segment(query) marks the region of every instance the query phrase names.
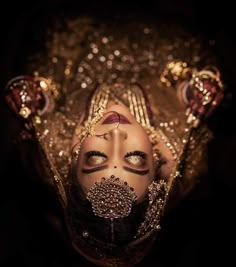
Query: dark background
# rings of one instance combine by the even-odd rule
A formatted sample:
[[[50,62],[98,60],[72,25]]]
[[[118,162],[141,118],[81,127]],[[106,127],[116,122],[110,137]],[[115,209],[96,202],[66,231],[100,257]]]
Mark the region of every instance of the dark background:
[[[235,247],[235,221],[234,217],[236,188],[235,162],[235,119],[233,113],[235,113],[235,102],[234,97],[236,86],[236,63],[234,17],[235,17],[233,5],[228,1],[190,1],[185,0],[177,1],[172,0],[154,1],[128,1],[124,3],[120,1],[85,1],[81,3],[77,1],[34,1],[27,3],[21,0],[14,4],[11,0],[0,3],[0,34],[1,38],[0,61],[0,86],[1,90],[0,117],[1,126],[0,131],[0,242],[0,266],[14,266],[15,261],[18,266],[28,267],[49,266],[53,267],[76,266],[90,266],[73,252],[58,232],[56,226],[48,222],[54,217],[60,216],[60,208],[55,200],[55,196],[39,183],[32,179],[33,172],[26,171],[18,160],[12,141],[18,135],[19,124],[6,107],[4,100],[4,86],[14,73],[13,68],[17,56],[21,51],[21,44],[24,40],[25,29],[30,26],[30,21],[34,15],[59,8],[84,10],[88,9],[106,14],[115,10],[121,13],[125,13],[136,10],[146,15],[175,17],[193,25],[216,41],[216,50],[224,70],[227,93],[225,103],[218,113],[215,119],[210,120],[209,124],[215,135],[215,139],[209,144],[209,175],[205,177],[188,198],[182,203],[165,219],[159,240],[150,256],[139,266],[160,266],[164,267],[187,266],[213,266],[217,264],[228,267],[234,261]]]

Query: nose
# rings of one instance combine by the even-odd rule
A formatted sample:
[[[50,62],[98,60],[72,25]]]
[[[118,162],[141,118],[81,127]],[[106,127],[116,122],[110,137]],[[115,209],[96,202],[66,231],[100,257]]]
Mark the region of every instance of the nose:
[[[109,140],[116,141],[114,140],[119,140],[123,141],[127,139],[128,136],[126,131],[122,129],[121,130],[118,126],[118,128],[111,129],[104,137],[105,139],[109,141]]]

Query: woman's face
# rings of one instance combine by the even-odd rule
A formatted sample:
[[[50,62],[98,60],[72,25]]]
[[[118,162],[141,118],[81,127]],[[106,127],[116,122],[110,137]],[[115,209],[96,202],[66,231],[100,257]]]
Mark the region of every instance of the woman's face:
[[[126,107],[122,105],[111,104],[105,111],[103,118],[95,125],[95,135],[85,139],[81,145],[76,172],[80,183],[85,193],[97,182],[100,182],[102,177],[108,178],[113,175],[128,183],[128,185],[134,188],[137,199],[141,199],[147,191],[147,189],[154,177],[154,167],[152,146],[147,134],[143,127],[138,123]]]

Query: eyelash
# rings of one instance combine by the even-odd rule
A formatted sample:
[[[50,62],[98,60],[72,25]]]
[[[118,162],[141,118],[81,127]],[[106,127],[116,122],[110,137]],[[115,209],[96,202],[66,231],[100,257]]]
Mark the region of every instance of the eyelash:
[[[140,151],[134,151],[132,152],[128,152],[125,156],[125,158],[132,156],[139,156],[144,159],[146,159],[146,154],[144,152]]]
[[[99,151],[88,151],[86,154],[87,158],[89,158],[93,156],[100,156],[106,158],[108,157],[103,153]]]
[[[144,152],[138,151],[134,151],[132,152],[128,152],[125,156],[125,158],[126,162],[132,165],[137,167],[141,167],[145,165],[146,159],[146,154]]]
[[[132,152],[128,152],[125,156],[125,158],[132,156],[139,156],[144,159],[146,158],[146,154],[144,152],[138,151],[134,151]],[[86,153],[87,158],[89,158],[93,156],[100,156],[106,158],[108,157],[103,153],[99,151],[90,151]]]
[[[88,151],[86,154],[86,163],[89,165],[93,165],[91,166],[103,164],[107,160],[107,156],[103,153],[99,151]]]
[[[107,155],[102,152],[98,151],[88,151],[86,154],[86,156],[88,160],[92,158],[93,156],[104,157],[102,158],[107,159]],[[131,151],[133,152],[128,152],[125,156],[126,159],[133,156],[138,156],[142,158],[144,161],[146,158],[146,154],[144,152],[140,151]],[[159,172],[161,167],[162,167],[162,165],[166,164],[166,161],[162,156],[159,161],[157,166],[156,171]]]

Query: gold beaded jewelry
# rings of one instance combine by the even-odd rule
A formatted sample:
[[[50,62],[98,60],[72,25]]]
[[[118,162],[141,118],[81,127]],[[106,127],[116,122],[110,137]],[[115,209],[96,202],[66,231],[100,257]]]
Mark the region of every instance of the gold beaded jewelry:
[[[146,234],[148,232],[156,231],[160,230],[160,226],[159,223],[163,207],[165,203],[167,194],[167,185],[165,181],[161,179],[157,182],[153,181],[148,188],[149,205],[145,214],[145,218],[138,229],[137,233],[135,237],[136,238]]]
[[[140,89],[136,86],[131,86],[133,87],[128,90],[128,94],[129,108],[131,113],[142,126],[144,128],[148,135],[149,139],[152,144],[153,148],[153,156],[155,161],[159,160],[159,155],[160,153],[157,147],[158,141],[159,140],[161,139],[171,151],[174,160],[178,159],[177,158],[177,152],[175,148],[161,129],[157,129],[152,126],[150,121],[144,96]]]
[[[93,211],[95,215],[100,217],[105,218],[112,220],[114,219],[127,217],[131,211],[132,205],[135,201],[137,197],[135,193],[133,188],[129,186],[127,182],[123,181],[119,178],[112,175],[107,180],[104,176],[100,182],[95,182],[94,186],[91,187],[87,194],[87,199],[91,202]]]
[[[76,146],[76,150],[74,153],[77,158],[80,150],[80,147],[82,143],[87,137],[95,135],[95,131],[94,128],[98,121],[103,117],[104,113],[104,111],[108,102],[109,94],[109,87],[105,86],[103,87],[98,89],[91,101],[88,118],[83,124],[83,125],[77,128],[76,127],[75,134],[79,139]]]

